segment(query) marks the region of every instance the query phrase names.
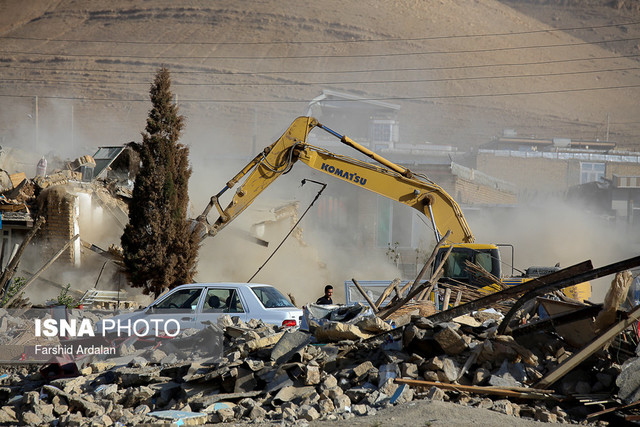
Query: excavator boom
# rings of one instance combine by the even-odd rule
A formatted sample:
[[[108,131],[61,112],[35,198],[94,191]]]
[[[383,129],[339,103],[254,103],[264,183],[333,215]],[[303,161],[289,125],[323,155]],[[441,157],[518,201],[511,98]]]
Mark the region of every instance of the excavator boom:
[[[266,148],[233,177],[219,193],[212,197],[209,204],[198,218],[202,237],[215,235],[241,213],[274,181],[281,175],[289,171],[296,162],[300,161],[312,168],[411,207],[421,212],[431,221],[437,238],[451,229],[450,243],[472,243],[474,238],[458,204],[438,185],[422,177],[414,175],[411,171],[388,160],[345,136],[341,135],[321,124],[313,117],[298,117],[278,140]],[[321,128],[340,139],[344,144],[348,145],[376,161],[379,165],[364,162],[350,157],[338,155],[306,143],[308,134],[315,127]],[[236,192],[231,202],[223,209],[219,202],[220,196],[246,176],[246,178]],[[208,224],[207,217],[210,210],[215,206],[220,216],[212,225]]]

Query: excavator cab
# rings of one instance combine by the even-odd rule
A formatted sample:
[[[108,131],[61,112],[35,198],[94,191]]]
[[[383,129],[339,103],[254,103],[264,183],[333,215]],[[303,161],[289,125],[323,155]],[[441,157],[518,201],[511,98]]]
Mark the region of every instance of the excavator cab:
[[[457,244],[453,245],[444,245],[438,251],[434,264],[435,266],[439,265],[451,246],[452,250],[444,264],[441,282],[453,284],[457,285],[462,284],[478,287],[482,285],[475,278],[476,276],[469,271],[466,262],[468,261],[480,267],[496,277],[501,278],[501,264],[499,248],[495,245],[489,244]]]

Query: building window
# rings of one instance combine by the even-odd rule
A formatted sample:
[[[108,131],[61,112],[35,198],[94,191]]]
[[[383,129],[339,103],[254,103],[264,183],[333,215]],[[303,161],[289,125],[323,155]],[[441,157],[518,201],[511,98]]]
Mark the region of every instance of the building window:
[[[596,182],[605,177],[605,163],[601,163],[581,162],[581,179],[580,183],[583,184],[590,182]]]
[[[374,143],[377,142],[383,142],[389,145],[397,140],[397,123],[393,120],[373,120],[371,127],[371,139]]]

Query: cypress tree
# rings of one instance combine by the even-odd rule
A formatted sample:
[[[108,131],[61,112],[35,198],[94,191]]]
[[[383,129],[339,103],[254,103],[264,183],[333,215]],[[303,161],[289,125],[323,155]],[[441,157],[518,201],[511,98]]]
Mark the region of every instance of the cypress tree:
[[[152,108],[149,113],[141,144],[131,144],[139,154],[141,165],[135,180],[132,198],[129,208],[129,222],[121,238],[125,265],[132,287],[142,287],[145,294],[152,293],[156,296],[178,285],[193,282],[199,244],[192,234],[187,219],[188,193],[188,181],[192,172],[188,162],[189,148],[178,142],[184,125],[184,117],[178,114],[178,107],[172,103],[170,72],[164,67],[158,71],[150,90]]]

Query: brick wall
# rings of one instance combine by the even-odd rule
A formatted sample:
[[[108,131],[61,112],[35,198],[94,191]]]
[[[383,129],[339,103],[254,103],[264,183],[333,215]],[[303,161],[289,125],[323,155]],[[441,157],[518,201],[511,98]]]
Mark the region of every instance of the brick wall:
[[[515,184],[519,191],[525,190],[544,191],[554,191],[563,190],[574,184],[569,183],[575,173],[575,167],[570,167],[569,162],[564,160],[551,160],[543,158],[525,158],[496,156],[492,153],[478,153],[477,160],[477,170]],[[577,179],[579,184],[579,162],[577,166]]]
[[[460,204],[513,204],[517,203],[517,196],[516,194],[489,187],[485,185],[480,185],[471,181],[458,178],[455,180],[454,187],[454,192],[449,194]]]
[[[76,234],[77,230],[77,197],[66,192],[62,186],[56,186],[47,190],[45,201],[45,216],[46,222],[43,228],[43,233],[46,243],[43,255],[48,259],[54,255],[60,248]],[[73,263],[76,261],[76,250],[72,244],[58,259],[58,261]]]

